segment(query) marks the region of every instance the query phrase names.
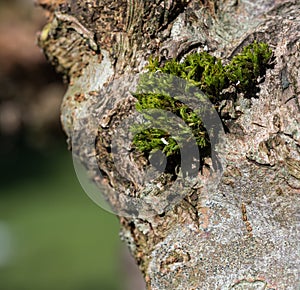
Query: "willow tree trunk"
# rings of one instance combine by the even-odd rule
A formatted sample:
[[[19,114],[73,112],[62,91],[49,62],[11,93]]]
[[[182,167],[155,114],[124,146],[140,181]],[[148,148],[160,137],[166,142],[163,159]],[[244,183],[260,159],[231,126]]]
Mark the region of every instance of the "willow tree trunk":
[[[299,117],[300,103],[300,1],[262,0],[201,0],[87,0],[57,1],[39,0],[39,4],[47,10],[49,21],[39,36],[39,43],[48,58],[65,77],[70,84],[63,101],[61,115],[62,123],[74,155],[80,158],[89,172],[90,178],[101,187],[105,197],[120,216],[121,235],[127,243],[144,276],[148,289],[299,289],[299,241],[300,143]],[[254,40],[268,43],[274,54],[274,65],[260,82],[258,95],[248,99],[239,94],[237,101],[224,103],[226,114],[220,114],[226,133],[222,143],[222,155],[223,173],[219,181],[209,182],[213,162],[206,158],[205,169],[198,176],[199,180],[187,189],[183,197],[170,206],[161,203],[161,199],[155,199],[174,181],[164,174],[161,184],[157,180],[142,184],[140,178],[147,163],[141,156],[137,157],[130,147],[123,146],[121,151],[113,151],[113,136],[119,124],[133,113],[135,100],[130,93],[134,90],[150,56],[157,56],[161,63],[170,58],[182,59],[187,53],[206,51],[226,61]],[[126,208],[128,199],[138,197],[152,196],[145,215],[143,208],[137,201],[131,209]],[[172,188],[176,196],[182,184]]]

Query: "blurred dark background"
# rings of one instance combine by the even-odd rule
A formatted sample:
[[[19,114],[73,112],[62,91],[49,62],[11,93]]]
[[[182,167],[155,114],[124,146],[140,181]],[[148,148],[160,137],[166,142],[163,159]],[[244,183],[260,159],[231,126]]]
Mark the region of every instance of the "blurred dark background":
[[[46,61],[41,51],[36,45],[36,34],[46,22],[41,9],[34,7],[34,0],[0,0],[0,165],[0,290],[54,290],[117,290],[121,289],[142,290],[142,288],[132,288],[136,275],[136,271],[132,265],[125,246],[121,245],[118,234],[119,227],[117,218],[98,207],[89,199],[80,186],[73,169],[71,154],[67,149],[65,138],[60,125],[59,118],[60,103],[66,88],[61,78]]]

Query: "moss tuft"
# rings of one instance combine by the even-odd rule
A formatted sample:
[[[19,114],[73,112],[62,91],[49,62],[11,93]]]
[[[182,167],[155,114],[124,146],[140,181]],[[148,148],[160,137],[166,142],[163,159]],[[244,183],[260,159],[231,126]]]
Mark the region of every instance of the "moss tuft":
[[[133,94],[138,100],[136,107],[138,111],[143,112],[144,117],[150,121],[151,121],[151,128],[142,130],[143,126],[136,126],[133,131],[136,133],[133,140],[133,143],[139,150],[148,154],[152,151],[161,150],[168,157],[174,155],[178,155],[180,150],[179,145],[170,135],[170,133],[160,129],[156,129],[155,127],[159,128],[162,123],[165,128],[172,128],[173,126],[174,119],[170,120],[164,112],[167,111],[180,118],[185,122],[187,126],[181,126],[181,130],[178,134],[176,139],[180,142],[190,141],[186,138],[194,137],[198,146],[202,149],[209,146],[209,138],[202,121],[197,114],[186,105],[168,95],[152,94]],[[147,109],[159,109],[159,111],[152,110],[151,113],[147,113]]]
[[[147,67],[150,74],[162,73],[182,78],[187,81],[187,84],[198,88],[205,93],[212,103],[216,105],[224,98],[222,91],[230,86],[234,86],[237,93],[243,93],[245,97],[253,97],[257,92],[257,86],[259,83],[259,78],[263,77],[270,66],[272,55],[272,51],[266,43],[259,43],[255,42],[245,47],[242,52],[232,58],[232,59],[227,65],[223,65],[221,59],[215,57],[206,52],[194,53],[187,56],[182,63],[172,58],[161,66],[157,58],[150,58]],[[151,122],[152,127],[147,129],[137,126],[132,130],[136,133],[133,140],[133,145],[147,156],[154,151],[161,150],[170,158],[177,159],[176,163],[180,163],[180,146],[170,134],[163,130],[155,128],[155,124],[165,123],[167,124],[169,120],[161,114],[157,119],[152,115],[147,113],[146,109],[158,109],[170,112],[183,120],[187,126],[182,128],[182,132],[178,132],[180,138],[185,139],[188,133],[192,133],[196,140],[199,150],[201,156],[207,156],[210,148],[210,144],[208,134],[199,116],[185,104],[171,97],[178,88],[172,88],[172,82],[164,82],[160,84],[152,84],[149,75],[141,78],[137,92],[132,95],[137,98],[136,109],[141,112]],[[237,97],[236,93],[230,96],[234,101]],[[143,93],[146,90],[154,93]],[[182,88],[186,92],[189,88]]]
[[[259,78],[264,76],[267,68],[270,68],[270,62],[272,55],[272,51],[266,43],[259,43],[255,41],[255,42],[245,47],[241,53],[233,57],[230,63],[225,67],[226,73],[231,83],[235,84],[237,88],[238,92],[243,92],[247,96],[251,97],[255,93],[257,92],[257,86],[259,82]]]

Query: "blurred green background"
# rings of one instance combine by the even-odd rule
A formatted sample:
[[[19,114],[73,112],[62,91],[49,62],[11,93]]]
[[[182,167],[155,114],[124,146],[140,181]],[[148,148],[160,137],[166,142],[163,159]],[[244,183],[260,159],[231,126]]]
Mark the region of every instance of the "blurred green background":
[[[73,170],[71,156],[63,145],[56,144],[47,148],[46,152],[42,152],[28,148],[23,144],[11,155],[1,156],[0,217],[0,289],[6,290],[29,289],[64,289],[85,290],[104,289],[113,290],[121,289],[122,275],[120,265],[121,259],[120,243],[118,233],[119,228],[117,218],[101,209],[90,201],[79,185]]]
[[[59,118],[60,102],[66,89],[61,79],[47,63],[41,51],[35,44],[36,33],[42,28],[46,21],[41,10],[34,7],[33,0],[0,0],[0,182],[0,290],[96,290],[142,289],[141,284],[133,284],[129,281],[142,281],[119,238],[119,228],[118,219],[97,206],[89,199],[81,187],[74,172],[71,155],[67,148],[64,135],[60,127]]]

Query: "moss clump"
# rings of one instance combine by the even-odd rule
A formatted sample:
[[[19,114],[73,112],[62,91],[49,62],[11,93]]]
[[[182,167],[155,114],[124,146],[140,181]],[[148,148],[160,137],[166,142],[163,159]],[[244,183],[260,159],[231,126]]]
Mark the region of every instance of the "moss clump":
[[[244,47],[243,51],[232,58],[231,62],[225,67],[226,73],[230,82],[234,84],[237,88],[238,92],[243,92],[246,96],[250,96],[257,92],[257,86],[259,82],[259,78],[264,76],[266,72],[266,69],[270,67],[270,62],[272,55],[272,51],[266,43],[259,43],[255,42],[245,47]]]
[[[204,93],[208,95],[210,99],[215,100],[220,93],[223,89],[229,86],[229,79],[226,73],[226,67],[223,66],[221,60],[205,52],[195,53],[188,55],[182,63],[175,60],[168,61],[161,67],[158,66],[158,59],[150,59],[149,64],[146,68],[148,68],[149,72],[155,72],[159,71],[163,73],[170,74],[184,79],[188,81],[195,86],[201,89]]]
[[[227,65],[223,65],[221,60],[205,52],[189,54],[182,63],[174,59],[168,61],[160,66],[158,59],[150,59],[147,68],[150,74],[156,74],[160,72],[181,78],[187,81],[187,85],[195,86],[205,93],[211,102],[216,105],[224,98],[222,91],[230,86],[236,87],[236,92],[229,97],[234,100],[241,91],[245,97],[255,96],[259,79],[265,75],[266,69],[270,67],[272,55],[272,51],[266,43],[255,42],[245,47],[242,52],[233,57]],[[193,112],[189,107],[175,98],[170,97],[181,93],[173,91],[179,89],[172,87],[172,81],[168,82],[164,81],[162,83],[153,85],[148,75],[141,79],[137,92],[132,95],[137,98],[136,109],[139,111],[154,124],[165,123],[169,121],[161,115],[158,120],[143,110],[152,109],[159,109],[168,111],[180,118],[184,121],[195,137],[201,157],[207,155],[210,148],[210,144],[207,132],[200,118],[198,113]],[[180,156],[179,145],[166,131],[152,127],[148,129],[141,129],[142,127],[136,126],[133,131],[136,133],[133,142],[134,146],[148,156],[151,151],[162,150],[167,156],[176,158]],[[185,137],[187,133],[183,127],[181,132],[179,132],[179,136]],[[184,87],[181,92],[189,91],[187,87]],[[146,91],[154,93],[142,93]],[[198,97],[202,97],[199,93]]]
[[[141,126],[134,127],[134,132],[136,132],[133,142],[138,149],[143,152],[149,153],[154,150],[161,150],[168,157],[174,155],[178,155],[180,148],[178,142],[176,142],[174,138],[171,138],[170,133],[161,129],[153,128],[154,127],[159,127],[163,123],[165,128],[172,128],[174,125],[174,119],[170,119],[164,112],[167,111],[180,118],[185,122],[187,126],[180,126],[180,131],[177,136],[177,141],[181,142],[189,142],[192,136],[201,150],[209,145],[209,138],[202,121],[198,114],[197,114],[186,105],[168,95],[154,94],[135,94],[135,96],[138,100],[136,107],[138,111],[143,111],[144,117],[150,121],[152,125],[151,128],[145,129]],[[150,114],[142,110],[145,109],[153,109]],[[159,109],[156,113],[155,109]]]

